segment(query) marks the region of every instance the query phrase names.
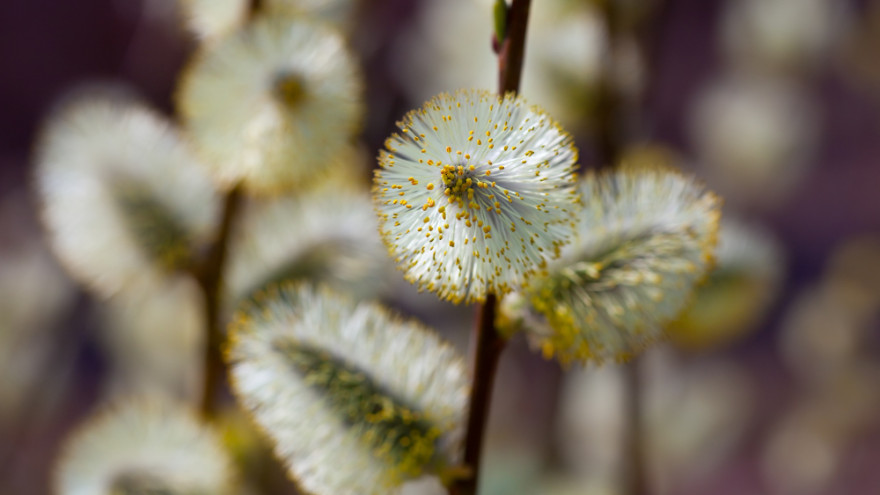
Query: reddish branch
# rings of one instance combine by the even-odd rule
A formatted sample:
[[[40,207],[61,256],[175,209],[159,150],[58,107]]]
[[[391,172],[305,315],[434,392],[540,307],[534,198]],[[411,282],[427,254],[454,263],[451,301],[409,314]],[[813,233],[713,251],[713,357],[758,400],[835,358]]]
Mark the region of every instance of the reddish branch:
[[[485,432],[498,361],[506,342],[498,333],[495,327],[495,318],[497,307],[497,297],[490,293],[481,309],[476,330],[473,336],[472,351],[472,367],[474,375],[467,421],[467,429],[465,443],[464,463],[470,472],[470,476],[455,483],[450,490],[455,495],[474,495],[477,491]],[[507,13],[506,34],[504,40],[496,40],[499,44],[499,95],[518,91],[521,77],[530,0],[513,0]]]

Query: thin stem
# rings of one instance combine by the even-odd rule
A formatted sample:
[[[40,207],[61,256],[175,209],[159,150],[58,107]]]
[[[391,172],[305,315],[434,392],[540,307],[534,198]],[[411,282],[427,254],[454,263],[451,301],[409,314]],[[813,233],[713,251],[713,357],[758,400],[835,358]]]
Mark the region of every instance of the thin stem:
[[[498,333],[495,327],[495,317],[497,309],[497,297],[493,294],[489,294],[479,314],[477,327],[473,336],[472,367],[474,375],[469,407],[465,443],[464,464],[470,470],[471,476],[460,480],[451,487],[451,493],[458,495],[475,495],[477,491],[485,432],[498,362],[506,342]],[[526,31],[531,0],[513,0],[507,12],[507,27],[505,39],[500,40],[499,61],[499,94],[519,91],[525,46]]]
[[[635,358],[623,368],[625,378],[626,416],[626,425],[624,445],[624,457],[629,461],[624,472],[622,494],[627,495],[648,495],[648,489],[646,475],[646,468],[644,434],[642,385],[640,359]]]
[[[221,307],[223,280],[223,273],[228,253],[230,233],[242,199],[242,189],[239,184],[227,193],[224,200],[222,218],[217,236],[209,251],[204,264],[199,271],[197,278],[204,294],[206,334],[204,362],[205,366],[201,410],[204,416],[210,418],[215,414],[219,399],[227,388],[226,379],[226,366],[221,354],[223,335],[221,316]]]
[[[508,92],[519,92],[525,48],[525,41],[531,0],[513,0],[508,12],[507,37],[502,41],[499,56],[499,93],[503,95]]]
[[[233,224],[241,203],[243,192],[243,184],[239,183],[226,193],[223,204],[223,209],[218,232],[213,244],[209,248],[203,264],[197,268],[195,274],[204,295],[204,304],[206,335],[204,351],[204,371],[201,410],[204,417],[211,418],[215,415],[221,397],[229,392],[226,365],[222,357],[223,331],[221,308],[223,284],[223,274],[229,249],[229,240]],[[252,21],[262,9],[263,0],[248,0],[248,16]]]
[[[452,493],[460,495],[475,495],[478,484],[482,449],[498,361],[506,342],[497,332],[494,324],[497,305],[497,297],[491,293],[487,298],[478,316],[478,324],[473,337],[471,357],[474,375],[467,421],[467,431],[465,444],[464,462],[473,475],[459,481],[453,488]]]

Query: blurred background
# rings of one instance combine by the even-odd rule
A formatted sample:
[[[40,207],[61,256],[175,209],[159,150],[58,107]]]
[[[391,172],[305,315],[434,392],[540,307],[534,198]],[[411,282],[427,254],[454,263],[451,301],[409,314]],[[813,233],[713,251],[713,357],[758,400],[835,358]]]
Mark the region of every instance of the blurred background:
[[[607,1],[537,0],[532,3],[522,95],[548,109],[575,136],[584,169],[603,167],[609,140],[649,146],[702,179],[726,200],[717,268],[689,311],[669,329],[672,339],[638,358],[649,486],[654,494],[880,494],[880,273],[880,0],[663,0],[645,8],[620,0],[621,17],[608,21]],[[64,437],[119,385],[118,377],[139,361],[118,348],[133,345],[102,337],[114,314],[67,277],[45,242],[33,182],[32,154],[40,127],[54,103],[76,84],[101,79],[125,82],[162,112],[173,116],[176,79],[196,46],[174,0],[4,0],[0,5],[0,419],[0,493],[49,494],[49,474]],[[618,494],[625,435],[626,378],[616,364],[562,370],[515,337],[503,358],[491,415],[483,494]],[[466,87],[495,88],[497,69],[491,47],[491,2],[487,0],[372,0],[353,5],[340,24],[358,54],[367,78],[367,120],[362,137],[365,156],[373,158],[402,115],[438,92]],[[390,288],[380,296],[403,312],[421,317],[465,351],[474,308],[443,305],[430,295],[413,295],[398,272],[390,272]],[[184,348],[193,341],[143,328],[141,340]],[[169,369],[153,356],[146,367]],[[362,169],[365,181],[374,160],[365,159]]]

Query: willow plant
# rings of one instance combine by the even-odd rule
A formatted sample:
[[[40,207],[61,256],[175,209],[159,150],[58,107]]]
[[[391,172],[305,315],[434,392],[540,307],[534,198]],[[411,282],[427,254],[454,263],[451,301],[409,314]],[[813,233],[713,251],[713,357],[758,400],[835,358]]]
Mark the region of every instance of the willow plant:
[[[662,336],[663,328],[683,310],[694,288],[712,266],[721,201],[697,181],[650,154],[618,168],[579,177],[578,152],[571,137],[553,117],[519,93],[530,1],[495,2],[494,44],[499,66],[498,90],[466,89],[440,94],[404,116],[379,153],[370,199],[349,176],[364,112],[362,76],[343,34],[319,20],[314,16],[281,2],[185,2],[188,18],[202,41],[176,92],[181,128],[150,111],[101,91],[84,104],[64,109],[50,118],[38,156],[38,184],[54,246],[71,271],[100,297],[108,297],[152,273],[183,278],[201,288],[205,354],[202,398],[126,398],[70,439],[54,483],[60,493],[130,493],[223,493],[254,482],[236,474],[214,438],[226,386],[272,444],[275,455],[302,490],[319,495],[398,493],[407,481],[430,475],[453,494],[474,495],[478,488],[483,439],[496,364],[508,338],[520,330],[548,357],[564,363],[628,359]],[[363,297],[384,278],[381,242],[406,279],[420,289],[457,304],[480,304],[469,364],[430,329]],[[191,414],[199,402],[202,425]]]

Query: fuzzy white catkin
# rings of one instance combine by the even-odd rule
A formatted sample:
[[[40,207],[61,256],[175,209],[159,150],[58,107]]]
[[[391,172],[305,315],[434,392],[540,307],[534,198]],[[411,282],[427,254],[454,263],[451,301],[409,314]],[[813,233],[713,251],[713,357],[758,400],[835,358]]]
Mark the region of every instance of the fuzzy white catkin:
[[[524,324],[531,339],[548,356],[554,356],[562,362],[617,360],[627,359],[663,336],[664,326],[685,308],[697,283],[705,277],[711,267],[720,216],[720,199],[695,180],[667,167],[640,164],[624,167],[620,170],[587,175],[580,184],[585,208],[580,215],[577,241],[567,248],[560,260],[549,267],[547,276],[531,281],[523,296],[515,296],[504,303],[506,317]]]
[[[287,277],[306,278],[357,296],[374,296],[383,286],[383,276],[392,270],[379,235],[377,222],[368,193],[357,182],[346,183],[343,177],[338,180],[329,180],[298,195],[249,201],[242,212],[242,221],[238,222],[232,237],[228,275],[229,298],[236,302],[252,296],[253,292]]]
[[[136,217],[142,211],[126,211],[119,198],[130,186],[164,210],[181,229],[190,246],[156,246],[186,256],[186,248],[206,240],[212,233],[220,204],[213,183],[181,141],[175,127],[163,117],[115,86],[84,88],[67,98],[45,122],[36,150],[36,184],[50,244],[66,268],[79,280],[102,296],[110,296],[148,272],[165,273],[164,260],[149,249],[155,232],[139,232]]]
[[[233,388],[239,399],[275,444],[275,451],[304,490],[318,494],[351,495],[384,495],[397,493],[402,483],[428,473],[441,476],[459,460],[467,395],[467,380],[464,362],[455,351],[418,323],[399,319],[374,303],[356,303],[325,289],[315,290],[305,283],[277,285],[260,296],[254,306],[239,312],[232,325],[229,353]],[[402,419],[393,428],[384,420]],[[397,439],[391,446],[387,438]]]
[[[454,303],[481,301],[490,293],[503,294],[519,287],[527,276],[546,265],[547,261],[556,257],[573,232],[573,216],[577,202],[575,173],[577,153],[571,138],[550,116],[510,93],[503,98],[483,90],[464,90],[451,94],[440,94],[397,124],[401,132],[390,137],[380,155],[374,182],[374,200],[380,220],[380,231],[390,253],[409,281]]]
[[[247,16],[248,0],[179,0],[181,15],[187,28],[202,41],[212,42],[232,32],[244,23]]]
[[[120,402],[105,409],[77,429],[67,440],[57,463],[53,483],[57,495],[90,495],[112,493],[115,484],[138,481],[173,493],[230,495],[235,492],[236,481],[232,464],[215,433],[199,421],[193,411],[181,405],[158,399],[138,398]]]
[[[328,26],[303,18],[283,16],[263,16],[216,43],[202,46],[184,73],[177,91],[177,106],[189,136],[214,177],[228,188],[242,180],[248,192],[267,194],[286,192],[301,186],[328,169],[349,146],[355,132],[360,128],[364,113],[362,74],[342,35]]]

